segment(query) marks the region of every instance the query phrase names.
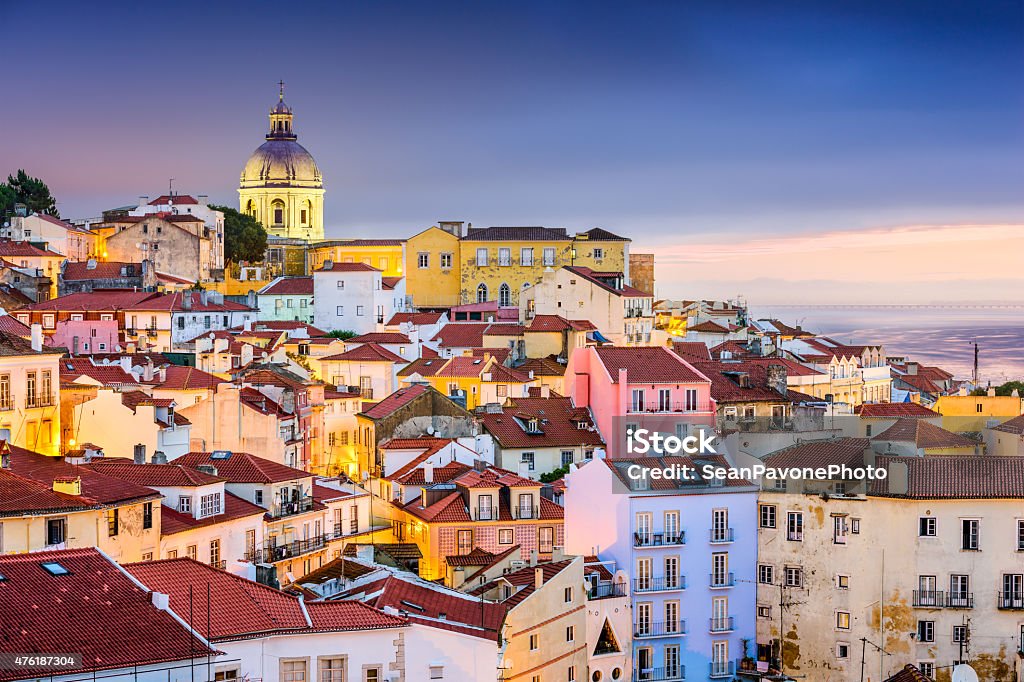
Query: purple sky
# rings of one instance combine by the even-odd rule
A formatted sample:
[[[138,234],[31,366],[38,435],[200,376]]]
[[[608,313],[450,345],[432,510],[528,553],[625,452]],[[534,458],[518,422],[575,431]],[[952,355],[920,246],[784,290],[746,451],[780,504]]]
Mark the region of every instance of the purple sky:
[[[0,0],[0,21],[5,27],[6,81],[0,173],[23,167],[50,182],[64,217],[86,216],[165,191],[170,176],[179,190],[235,205],[238,175],[248,155],[262,142],[278,79],[285,79],[300,139],[324,171],[328,236],[410,235],[439,219],[464,219],[476,224],[536,224],[584,229],[597,225],[634,237],[634,250],[663,249],[677,254],[692,243],[734,244],[906,226],[1024,224],[1024,92],[1024,6],[1019,2],[714,2],[322,3],[102,3],[34,3]],[[695,291],[699,278],[668,267],[659,274],[663,295],[726,295],[716,283]],[[864,262],[865,278],[883,282],[898,259]],[[750,273],[726,273],[721,288],[761,287]],[[767,272],[757,275],[781,281],[761,292],[792,299],[790,285]],[[969,295],[996,299],[1007,286],[1003,281]],[[957,248],[949,249],[950,262],[930,269],[957,268]]]

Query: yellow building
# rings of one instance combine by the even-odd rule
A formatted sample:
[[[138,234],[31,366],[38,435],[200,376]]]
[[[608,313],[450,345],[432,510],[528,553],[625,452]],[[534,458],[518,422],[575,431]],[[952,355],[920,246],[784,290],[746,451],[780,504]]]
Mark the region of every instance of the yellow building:
[[[451,223],[441,222],[438,227],[431,227],[410,238],[406,245],[406,263],[405,270],[407,295],[411,296],[413,305],[420,308],[457,306],[461,301],[460,291],[461,287],[460,278],[461,246],[459,237],[462,223]]]
[[[598,272],[622,272],[630,279],[630,258],[629,249],[630,239],[616,235],[601,228],[593,228],[585,232],[578,233],[574,236],[572,253],[573,265],[587,267]]]
[[[480,356],[459,356],[446,360],[435,358],[420,359],[398,372],[403,381],[414,382],[426,381],[440,392],[448,396],[464,396],[466,409],[471,410],[482,404],[503,403],[509,397],[527,397],[530,386],[538,386],[540,382],[525,373],[504,366],[487,352]]]
[[[994,420],[1002,420],[1024,414],[1024,400],[1019,396],[996,396],[994,389],[989,389],[988,394],[983,396],[959,395],[939,396],[931,408],[943,416],[943,427],[957,432],[982,431]]]
[[[385,277],[403,277],[405,254],[405,241],[398,239],[350,239],[348,240],[329,240],[311,244],[308,251],[308,263],[310,272],[321,269],[325,261],[330,260],[336,263],[362,263],[380,270]]]
[[[321,173],[312,156],[298,141],[293,126],[293,111],[284,101],[282,84],[278,103],[270,111],[270,129],[263,144],[248,159],[241,174],[239,189],[239,210],[256,218],[272,236],[304,239],[308,241],[324,239],[323,206],[324,188]]]

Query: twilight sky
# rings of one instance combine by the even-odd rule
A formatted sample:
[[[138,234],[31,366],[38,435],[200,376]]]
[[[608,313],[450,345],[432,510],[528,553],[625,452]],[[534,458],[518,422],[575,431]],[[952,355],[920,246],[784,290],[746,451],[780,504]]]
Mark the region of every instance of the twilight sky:
[[[671,297],[746,295],[752,302],[1024,300],[1024,2],[922,0],[838,2],[489,2],[260,3],[36,2],[0,0],[6,71],[0,174],[22,168],[49,181],[65,217],[87,216],[164,191],[171,176],[177,189],[236,206],[238,172],[262,140],[279,78],[285,79],[300,141],[315,155],[325,178],[328,236],[408,236],[439,219],[461,219],[484,225],[537,224],[580,230],[597,225],[633,237],[633,250],[659,253],[658,296]]]

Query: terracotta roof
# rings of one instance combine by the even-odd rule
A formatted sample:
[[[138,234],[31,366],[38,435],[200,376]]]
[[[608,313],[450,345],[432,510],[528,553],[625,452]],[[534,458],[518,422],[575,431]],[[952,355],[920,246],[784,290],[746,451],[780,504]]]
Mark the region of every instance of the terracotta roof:
[[[387,607],[396,609],[411,621],[496,641],[506,612],[506,606],[485,601],[439,585],[414,578],[404,579],[391,575],[386,578],[353,588],[344,596],[353,597],[364,596],[364,602],[380,609]]]
[[[199,203],[194,197],[187,195],[173,194],[175,195],[162,195],[149,202],[149,205],[157,206],[160,205],[168,205],[173,203],[173,205],[196,205]]]
[[[52,513],[63,513],[91,508],[94,504],[78,496],[54,492],[51,485],[46,485],[41,482],[18,475],[8,470],[0,469],[0,517]]]
[[[619,383],[619,369],[623,368],[627,370],[627,382],[637,384],[683,383],[709,383],[709,379],[697,371],[694,367],[666,348],[662,347],[624,347],[602,346],[594,349],[598,359],[605,367],[610,375],[613,383]]]
[[[931,682],[931,679],[925,675],[917,668],[911,664],[907,664],[892,677],[886,679],[885,682]]]
[[[948,431],[927,421],[916,418],[901,418],[883,432],[875,436],[870,440],[885,442],[913,442],[917,448],[928,449],[951,448],[974,448],[979,444],[962,435]]]
[[[888,468],[893,463],[906,464],[908,471],[908,493],[889,493],[891,475],[885,480],[873,480],[868,491],[870,495],[885,497],[901,497],[919,499],[1024,499],[1024,457],[1008,456],[943,455],[915,457],[880,455],[876,457],[875,466]]]
[[[273,415],[281,419],[287,419],[293,416],[282,408],[281,405],[256,389],[248,386],[246,386],[239,391],[239,400],[242,405],[266,415]]]
[[[405,323],[410,323],[414,325],[429,325],[436,324],[444,314],[435,312],[400,312],[393,315],[391,319],[387,322],[387,326],[396,326]]]
[[[251,311],[255,310],[248,306],[225,298],[219,303],[214,301],[214,296],[208,294],[206,303],[202,303],[202,294],[207,292],[190,291],[169,293],[145,299],[131,306],[131,310],[182,312],[186,311],[183,302],[187,296],[191,298],[191,306],[190,311],[207,312]]]
[[[577,233],[575,239],[582,242],[581,237],[586,237],[585,241],[633,241],[631,239],[617,235],[602,228],[596,227],[582,233]]]
[[[266,509],[225,491],[224,498],[224,504],[222,513],[197,519],[190,514],[183,514],[169,506],[162,506],[161,511],[161,536],[166,536],[199,528],[222,524],[230,524],[239,519],[253,516],[262,518],[266,513]],[[230,533],[239,531],[237,526],[226,526],[225,530]]]
[[[149,381],[142,380],[141,383],[158,387],[165,390],[188,390],[211,389],[222,383],[227,383],[224,379],[195,368],[187,366],[170,364],[164,367],[165,375],[165,380],[161,383],[159,371],[154,371],[153,379]]]
[[[459,462],[452,462],[442,466],[434,468],[432,483],[448,483],[472,467],[470,465]],[[393,475],[386,477],[390,480],[404,486],[421,486],[425,484],[425,472],[423,468],[418,466],[407,469],[403,474],[397,471]]]
[[[66,281],[77,281],[103,279],[119,279],[123,277],[142,277],[142,265],[138,263],[112,261],[94,262],[94,267],[89,269],[89,263],[85,261],[66,261],[60,278]],[[122,274],[122,268],[126,268],[126,274]]]
[[[713,321],[709,320],[687,327],[687,332],[710,333],[726,334],[730,331],[728,328]]]
[[[81,499],[90,504],[115,504],[132,501],[141,501],[159,499],[160,493],[153,489],[104,474],[89,467],[82,467],[66,463],[63,459],[47,456],[12,446],[10,459],[11,467],[10,471],[22,477],[34,480],[50,488],[55,478],[81,478]]]
[[[190,452],[175,459],[175,463],[194,468],[200,465],[213,465],[216,469],[217,475],[232,483],[254,483],[263,484],[289,481],[311,477],[308,472],[292,468],[245,452],[231,452],[226,458],[215,458],[211,452]]]
[[[527,332],[561,332],[569,330],[584,331],[590,331],[596,329],[596,326],[588,320],[569,320],[558,315],[535,315],[525,330]]]
[[[693,362],[694,367],[711,379],[711,396],[720,403],[743,402],[778,402],[788,400],[787,396],[772,389],[767,382],[768,363],[740,363],[712,361]],[[742,385],[743,377],[746,377],[747,385]]]
[[[383,239],[361,238],[343,240],[343,245],[356,247],[365,246],[400,246],[407,241],[403,239]]]
[[[225,479],[177,463],[161,464],[137,464],[130,460],[118,458],[108,460],[96,459],[88,466],[105,475],[145,486],[156,487],[168,486],[183,487],[201,486],[219,482]]]
[[[4,332],[28,339],[31,335],[31,330],[29,326],[21,322],[9,314],[0,315],[0,332]]]
[[[530,398],[512,398],[499,412],[478,411],[477,416],[490,434],[498,441],[502,448],[519,448],[573,446],[600,446],[604,444],[603,438],[596,428],[589,410],[585,407],[576,408],[569,397]],[[530,418],[537,418],[539,432],[533,433],[526,430]],[[588,428],[578,428],[581,423]]]
[[[379,444],[379,449],[383,451],[390,450],[416,450],[420,452],[406,464],[385,477],[389,480],[399,478],[416,468],[434,454],[453,443],[457,444],[456,440],[427,436],[423,436],[416,438],[391,438]]]
[[[16,357],[46,355],[63,355],[65,351],[62,349],[44,345],[41,351],[35,351],[32,347],[32,343],[16,333],[12,333],[5,331],[0,331],[0,356],[5,357]]]
[[[583,278],[602,289],[611,293],[621,296],[648,298],[653,298],[653,294],[639,290],[629,285],[623,285],[617,289],[607,284],[598,277],[602,275],[607,275],[610,273],[599,273],[585,267],[579,266],[566,266],[565,269]],[[614,273],[617,275],[621,273]]]
[[[917,403],[866,403],[855,407],[854,412],[863,418],[931,418],[940,416],[937,412]]]
[[[22,310],[35,311],[60,311],[75,312],[98,311],[112,311],[132,309],[152,299],[159,298],[163,295],[156,293],[117,289],[75,293],[69,294],[28,306]]]
[[[483,347],[483,339],[484,331],[492,324],[487,322],[458,322],[447,324],[439,330],[431,340],[439,343],[442,347],[455,348],[464,348]]]
[[[762,459],[767,466],[779,468],[800,467],[826,467],[830,465],[846,465],[853,469],[865,467],[865,452],[869,447],[869,440],[861,438],[840,438],[809,441],[793,445],[771,453]]]
[[[478,570],[466,576],[464,583],[467,584],[471,581],[482,575],[502,561],[515,553],[517,555],[521,554],[521,544],[514,544],[501,551],[496,554],[491,555],[491,560],[487,563],[479,567]]]
[[[567,241],[571,240],[564,228],[550,228],[538,226],[495,226],[484,228],[469,228],[462,240],[467,241],[527,241],[531,242],[544,241]]]
[[[930,394],[938,394],[942,392],[942,388],[936,384],[930,379],[924,375],[920,374],[894,374],[893,379],[904,383],[910,386],[917,391]]]
[[[382,287],[385,289],[393,289],[402,281],[403,277],[399,276],[382,276]]]
[[[492,323],[484,329],[483,336],[522,336],[525,331],[525,327],[517,323]]]
[[[478,587],[470,593],[475,595],[484,593],[504,583],[509,583],[516,588],[508,598],[502,600],[502,604],[508,607],[512,607],[519,604],[536,591],[536,570],[541,569],[545,584],[555,577],[571,564],[574,559],[567,559],[557,562],[548,562],[522,568],[503,575],[490,583]]]
[[[366,343],[341,353],[320,358],[320,362],[331,361],[387,362],[406,364],[408,360],[389,350],[376,343]]]
[[[672,343],[672,350],[678,355],[689,362],[700,361],[706,361],[711,359],[711,355],[707,345],[702,342],[695,342],[677,341]]]
[[[436,357],[430,358],[420,358],[410,363],[397,372],[399,376],[410,376],[414,374],[418,374],[423,377],[428,377],[435,376],[439,370],[445,366],[447,360]]]
[[[448,566],[455,567],[477,567],[486,565],[493,561],[495,555],[479,547],[474,547],[468,554],[460,555],[449,555],[444,558]]]
[[[300,276],[298,277],[282,277],[272,282],[258,292],[261,295],[313,295],[313,280],[312,276]]]
[[[373,572],[378,569],[371,567],[350,558],[338,557],[307,574],[296,582],[303,584],[321,584],[330,580],[342,577],[353,580]]]
[[[73,651],[82,655],[82,667],[75,670],[80,673],[176,661],[219,654],[196,638],[169,613],[153,606],[149,592],[137,585],[123,570],[94,548],[0,556],[0,572],[4,577],[0,589],[0,652],[16,653]],[[0,680],[50,677],[51,672],[6,667],[0,670]],[[67,574],[53,575],[42,566],[50,561],[66,569]],[[111,626],[118,627],[119,636],[111,637]],[[69,615],[73,613],[74,627],[69,630]]]
[[[385,344],[410,344],[411,340],[407,335],[397,332],[371,332],[350,338],[345,341],[346,344],[364,344],[368,343]]]
[[[994,430],[1017,435],[1024,435],[1024,415],[1022,415],[1003,422],[991,428]]]
[[[499,364],[505,364],[508,358],[511,354],[511,349],[506,347],[500,347],[496,348],[476,348],[470,349],[472,357],[483,357],[490,354]]]
[[[294,320],[257,320],[251,324],[252,329],[258,331],[263,329],[270,330],[281,330],[292,331],[304,328],[307,332],[307,336],[312,338],[326,336],[326,331],[319,329],[308,323]],[[233,331],[244,331],[244,325],[240,325],[232,328]],[[305,340],[296,336],[293,340]]]
[[[124,370],[119,364],[101,365],[95,365],[89,357],[70,357],[59,360],[60,375],[62,380],[73,380],[86,375],[105,386],[115,387],[132,386],[138,386],[139,382],[134,376]]]
[[[560,362],[553,356],[539,358],[528,358],[521,364],[516,367],[517,370],[528,375],[532,371],[535,377],[542,376],[564,376],[566,369],[566,364]]]
[[[0,257],[8,258],[11,257],[62,257],[61,255],[49,250],[41,249],[26,241],[13,241],[9,239],[0,239]]]
[[[327,271],[334,272],[380,272],[380,270],[364,263],[351,263],[333,262],[330,268],[322,266],[316,269],[317,272],[323,272]]]
[[[471,356],[459,356],[449,359],[435,374],[435,376],[458,377],[480,377],[488,367],[488,361],[481,357]],[[496,367],[496,363],[491,363],[490,368]]]
[[[392,413],[428,392],[430,388],[421,384],[418,384],[401,388],[382,400],[363,410],[361,414],[372,419],[381,419],[392,414]]]

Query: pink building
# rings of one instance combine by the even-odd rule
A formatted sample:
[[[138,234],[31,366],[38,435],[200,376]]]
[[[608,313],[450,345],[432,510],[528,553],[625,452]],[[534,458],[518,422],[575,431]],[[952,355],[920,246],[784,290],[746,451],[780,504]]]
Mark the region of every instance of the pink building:
[[[715,404],[710,394],[711,380],[666,347],[622,347],[604,346],[578,349],[571,355],[565,375],[566,390],[577,407],[589,407],[607,444],[609,457],[619,456],[615,426],[618,421],[654,423],[664,432],[668,423],[678,433],[682,424],[714,424]]]
[[[120,349],[120,336],[117,320],[97,320],[71,319],[58,321],[49,340],[49,345],[67,348],[72,355],[88,355],[96,353],[110,353]]]

